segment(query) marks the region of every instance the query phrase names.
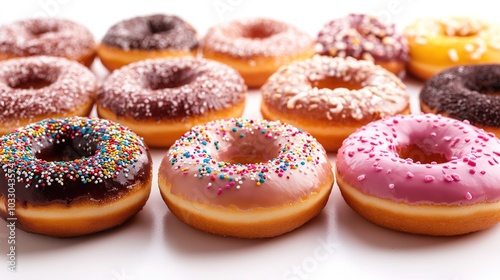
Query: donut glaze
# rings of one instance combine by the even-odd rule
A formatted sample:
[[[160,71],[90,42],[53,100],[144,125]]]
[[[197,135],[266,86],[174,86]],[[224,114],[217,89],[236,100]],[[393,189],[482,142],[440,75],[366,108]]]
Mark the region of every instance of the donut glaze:
[[[498,137],[500,134],[500,98],[497,93],[500,91],[500,65],[492,64],[484,64],[480,65],[474,65],[460,66],[447,69],[431,77],[425,84],[420,93],[420,100],[422,111],[428,113],[438,113],[453,118],[461,120],[465,119],[469,121],[474,125],[480,127],[489,132],[494,132]]]
[[[64,57],[68,59],[77,61],[87,66],[91,65],[94,59],[96,51],[96,42],[91,32],[83,26],[75,22],[66,19],[46,18],[36,18],[17,21],[0,27],[0,60],[21,57],[45,55],[52,56]]]
[[[110,70],[114,70],[130,63],[150,58],[159,58],[181,56],[195,56],[197,52],[199,43],[196,30],[188,23],[176,16],[158,14],[153,15],[137,17],[122,21],[112,26],[106,33],[98,47],[98,54],[106,68]]]
[[[28,125],[0,138],[0,197],[4,201],[0,208],[2,216],[6,217],[7,201],[11,194],[15,193],[16,209],[19,227],[25,230],[54,236],[69,236],[85,234],[105,229],[109,225],[98,216],[91,218],[89,227],[83,230],[77,227],[82,215],[96,215],[95,211],[102,211],[103,215],[107,214],[106,205],[113,207],[123,207],[116,203],[123,199],[143,193],[142,203],[134,208],[136,213],[143,206],[148,197],[151,183],[152,161],[147,148],[140,138],[124,127],[106,120],[74,117],[62,119],[48,119]],[[62,222],[53,228],[43,229],[43,225],[34,224],[31,218],[45,212],[46,218],[50,220],[52,207],[56,207],[58,211],[70,211],[70,207],[82,212],[67,219],[74,221],[74,225],[66,225]],[[115,224],[121,224],[133,214],[129,213]],[[14,188],[14,192],[8,190]],[[87,212],[90,207],[91,213]],[[64,215],[60,213],[56,216]]]
[[[339,57],[316,56],[311,59],[296,62],[280,68],[262,87],[262,94],[261,113],[267,119],[274,120],[278,119],[310,132],[329,151],[336,151],[347,136],[363,125],[386,116],[407,112],[409,104],[406,88],[399,78],[379,66],[374,65],[373,62]]]
[[[6,60],[0,63],[0,135],[5,134],[18,127],[50,117],[87,116],[92,109],[97,88],[97,78],[89,69],[75,62],[60,57],[38,56]]]
[[[289,231],[301,225],[319,213],[326,203],[333,183],[333,175],[330,163],[323,148],[307,133],[288,125],[262,120],[231,119],[215,121],[195,127],[176,142],[169,150],[162,161],[159,171],[159,183],[162,196],[171,210],[182,220],[194,227],[217,234],[251,238],[275,236]],[[304,210],[311,202],[316,206],[312,209]],[[210,226],[204,224],[212,219],[214,224]],[[177,205],[190,204],[181,210]],[[269,217],[269,213],[276,212],[274,219]],[[295,220],[287,224],[283,220]],[[301,209],[298,214],[295,209]]]
[[[215,119],[241,116],[245,103],[247,89],[240,75],[232,69],[220,63],[203,59],[184,57],[140,61],[122,68],[112,73],[104,82],[98,91],[97,109],[99,116],[117,121],[127,126],[145,138],[146,143],[151,146],[169,147],[174,141],[193,126]]]
[[[387,227],[409,232],[438,235],[456,235],[483,229],[491,226],[499,221],[498,209],[481,217],[469,217],[471,213],[485,214],[485,209],[497,208],[500,200],[500,178],[497,174],[500,161],[500,140],[495,136],[471,125],[466,121],[460,121],[436,115],[427,114],[390,117],[371,123],[354,133],[346,139],[338,153],[336,167],[337,181],[348,204],[366,218]],[[390,202],[402,212],[388,214],[384,217],[375,217],[358,204],[358,197],[375,198],[373,205],[380,205]],[[399,225],[398,216],[409,212],[410,207],[417,207],[412,219],[418,220],[421,224],[411,226]],[[431,226],[436,228],[428,228],[429,221],[420,221],[421,216],[430,214],[439,221]],[[385,207],[374,207],[372,214],[387,210]],[[477,226],[475,220],[487,223]],[[467,213],[467,206],[485,208],[468,208],[471,212]],[[470,218],[471,224],[467,224]]]
[[[316,53],[323,55],[345,57],[349,56],[358,59],[370,60],[396,74],[400,74],[409,58],[409,50],[407,41],[403,34],[398,32],[394,24],[385,24],[376,17],[362,14],[350,14],[343,18],[335,19],[325,24],[318,34],[317,39]]]
[[[421,18],[416,20],[404,29],[405,37],[408,39],[410,51],[410,59],[407,69],[410,73],[420,79],[425,80],[447,68],[462,65],[490,63],[496,63],[500,61],[500,25],[469,17],[441,17],[439,18]]]
[[[202,40],[202,52],[204,57],[222,62],[232,67],[241,73],[248,87],[258,87],[262,85],[272,73],[273,73],[281,66],[296,60],[301,60],[313,56],[314,52],[314,45],[313,40],[308,34],[289,24],[276,20],[265,18],[250,18],[248,19],[236,20],[218,25],[209,29]]]

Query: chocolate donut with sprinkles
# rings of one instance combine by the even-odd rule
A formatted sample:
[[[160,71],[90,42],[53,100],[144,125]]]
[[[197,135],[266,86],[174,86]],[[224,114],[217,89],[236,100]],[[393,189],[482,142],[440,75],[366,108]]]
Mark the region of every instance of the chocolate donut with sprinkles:
[[[97,48],[97,52],[101,61],[106,68],[111,71],[133,62],[148,59],[157,58],[187,56],[196,56],[199,44],[196,30],[188,23],[179,17],[171,15],[157,14],[153,15],[136,17],[119,22],[112,26],[107,32]]]
[[[32,56],[39,56],[44,55],[62,57],[76,61],[88,67],[92,64],[96,54],[96,42],[91,32],[84,26],[71,20],[54,18],[35,18],[33,19],[27,19],[0,26],[0,60]]]
[[[133,63],[115,71],[107,78],[97,92],[97,112],[100,117],[116,121],[130,128],[144,138],[149,147],[168,147],[192,127],[212,120],[228,118],[241,116],[245,107],[247,87],[239,74],[233,69],[218,62],[202,59],[185,57],[179,58],[151,59]]]
[[[486,229],[500,222],[500,177],[498,173],[500,161],[500,140],[493,134],[471,125],[468,121],[461,121],[433,114],[393,116],[368,124],[347,138],[338,153],[336,164],[336,181],[347,204],[366,219],[381,226],[400,231],[418,234],[450,236],[464,234]]]
[[[480,65],[469,65],[453,67],[445,70],[433,76],[426,82],[419,95],[420,100],[421,110],[426,113],[436,113],[453,118],[461,120],[467,120],[476,126],[500,136],[500,96],[497,95],[500,91],[500,65],[496,64],[482,64]]]
[[[276,121],[237,119],[215,121],[197,126],[177,140],[164,157],[159,168],[158,181],[161,195],[174,215],[190,226],[214,234],[244,238],[263,238],[277,236],[296,229],[320,213],[327,202],[334,180],[332,167],[324,149],[311,135],[292,126]]]
[[[370,60],[397,75],[403,71],[409,59],[409,49],[407,41],[403,34],[397,31],[395,24],[386,24],[378,18],[374,16],[362,14],[349,14],[346,17],[335,19],[325,24],[319,32],[317,38],[316,53],[321,55],[345,57],[353,57],[357,59]]]
[[[97,78],[90,70],[79,63],[58,57],[40,56],[12,59],[0,62],[0,135],[3,135],[15,129],[46,118],[58,118],[74,116],[88,116],[92,110],[98,85]]]
[[[152,162],[148,149],[137,135],[121,125],[106,120],[77,117],[49,119],[28,125],[0,138],[0,214],[4,219],[17,218],[16,227],[29,232],[56,237],[68,237],[84,235],[112,228],[125,222],[142,209],[150,194],[152,175]]]

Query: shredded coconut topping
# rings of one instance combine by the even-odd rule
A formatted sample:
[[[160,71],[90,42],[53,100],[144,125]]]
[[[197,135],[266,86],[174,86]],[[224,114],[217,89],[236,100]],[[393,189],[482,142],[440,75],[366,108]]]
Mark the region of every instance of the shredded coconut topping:
[[[408,106],[408,96],[405,91],[405,87],[401,80],[391,73],[370,61],[357,60],[350,57],[346,58],[320,56],[316,56],[311,59],[297,62],[281,68],[274,74],[262,88],[263,102],[285,113],[298,114],[304,118],[325,120],[333,122],[338,121],[354,120],[358,121],[362,119],[371,120],[398,113],[405,110]],[[314,83],[326,79],[334,79],[360,85],[360,89],[351,90],[345,87],[333,88],[320,88],[313,86]]]
[[[308,34],[289,24],[271,19],[261,18],[254,18],[252,19],[240,20],[224,23],[218,26],[210,28],[202,41],[204,50],[227,54],[233,57],[244,58],[259,56],[270,57],[284,55],[295,55],[303,52],[313,46],[313,40]]]
[[[95,45],[95,41],[91,32],[83,26],[70,20],[49,18],[38,18],[19,21],[6,25],[0,27],[0,52],[12,56],[23,56],[46,55],[65,57],[74,60],[89,54],[94,51]]]

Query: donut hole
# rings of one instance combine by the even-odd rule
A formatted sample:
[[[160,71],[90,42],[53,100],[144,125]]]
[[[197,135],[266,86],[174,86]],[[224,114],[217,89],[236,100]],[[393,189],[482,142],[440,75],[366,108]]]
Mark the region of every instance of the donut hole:
[[[345,80],[339,78],[333,77],[326,77],[326,78],[315,80],[309,80],[311,86],[320,89],[326,88],[329,89],[341,88],[345,88],[349,90],[358,90],[362,88],[360,84],[360,83],[350,80],[345,81]]]
[[[54,33],[59,31],[59,27],[55,25],[33,25],[31,29],[29,30],[30,34],[34,37],[40,37],[49,33]]]
[[[178,69],[178,70],[168,74],[157,72],[159,73],[151,73],[150,75],[146,75],[145,87],[148,87],[153,90],[159,90],[164,89],[175,88],[183,86],[189,84],[194,81],[199,74],[197,72],[190,69]]]
[[[151,34],[156,34],[161,33],[168,32],[174,28],[175,27],[173,23],[169,22],[161,21],[152,21],[148,22],[148,29]]]
[[[423,164],[427,164],[435,162],[436,163],[444,163],[449,161],[443,154],[435,153],[435,152],[424,149],[418,145],[414,144],[411,144],[406,146],[398,148],[397,151],[400,158],[405,159],[411,159],[415,162],[419,162]]]
[[[89,140],[81,137],[77,137],[73,139],[69,138],[64,139],[64,142],[61,140],[56,141],[53,145],[50,145],[40,150],[35,154],[36,158],[50,162],[51,161],[71,161],[88,157],[95,155],[97,151],[97,143],[93,142],[89,142]]]
[[[27,75],[23,76],[20,76],[14,79],[8,79],[7,81],[7,85],[12,88],[15,89],[25,89],[29,90],[38,89],[44,88],[51,85],[54,81],[55,80],[48,76],[39,76],[31,75],[25,76]]]
[[[478,84],[475,89],[473,88],[471,89],[483,94],[496,96],[500,96],[500,81],[494,81],[496,82],[484,83]]]
[[[246,28],[244,28],[241,35],[242,37],[254,40],[260,40],[268,38],[278,33],[275,29],[268,27],[260,25],[253,25]]]
[[[238,138],[238,140],[228,142],[227,145],[220,147],[217,153],[217,161],[221,161],[233,164],[240,164],[244,165],[260,163],[265,163],[278,157],[280,150],[274,139],[265,138],[265,135],[247,135],[242,138]],[[226,142],[221,140],[221,144]]]

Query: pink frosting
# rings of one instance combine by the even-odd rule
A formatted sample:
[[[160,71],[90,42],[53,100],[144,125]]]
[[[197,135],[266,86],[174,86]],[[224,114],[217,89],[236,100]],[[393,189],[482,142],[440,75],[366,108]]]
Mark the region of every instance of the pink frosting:
[[[300,201],[319,189],[329,177],[333,177],[331,164],[322,146],[309,134],[289,125],[282,124],[278,121],[269,122],[264,120],[231,119],[214,121],[204,125],[194,127],[173,145],[162,160],[159,171],[159,178],[165,180],[172,185],[170,193],[183,197],[188,200],[224,207],[235,207],[239,209],[268,208]],[[238,159],[256,163],[235,163]]]
[[[463,205],[484,202],[494,202],[500,200],[500,141],[495,135],[470,125],[468,121],[460,121],[432,114],[389,117],[366,125],[346,139],[338,153],[336,166],[338,174],[347,183],[365,194],[411,204],[428,204]],[[417,145],[423,152],[443,155],[445,162],[420,163],[416,160],[422,155],[415,154],[413,158],[401,158],[397,152],[410,145]]]

